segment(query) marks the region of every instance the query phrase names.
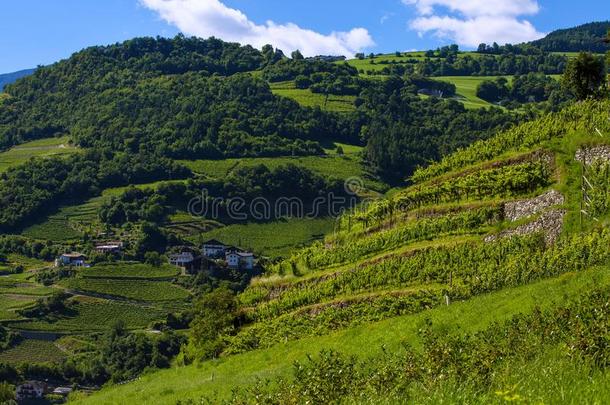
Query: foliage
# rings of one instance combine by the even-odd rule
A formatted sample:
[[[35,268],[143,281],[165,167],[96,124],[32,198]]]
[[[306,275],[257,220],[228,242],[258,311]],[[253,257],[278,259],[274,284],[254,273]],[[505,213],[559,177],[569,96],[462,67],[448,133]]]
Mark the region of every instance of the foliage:
[[[191,324],[189,343],[186,349],[183,357],[185,362],[189,363],[195,360],[201,360],[207,358],[217,357],[223,349],[223,343],[219,337],[230,332],[234,327],[236,315],[237,304],[234,295],[228,290],[221,288],[203,296],[195,303],[193,320]]]
[[[557,30],[552,32],[543,38],[532,42],[531,44],[545,51],[558,52],[583,52],[581,51],[601,53],[605,51],[606,47],[600,40],[607,32],[610,27],[610,21],[603,22],[594,22],[585,24],[572,28]]]
[[[580,53],[577,58],[570,60],[562,78],[563,85],[576,96],[577,99],[582,100],[592,97],[601,97],[606,88],[607,82],[607,73],[605,63],[603,57],[597,57],[589,53]]]

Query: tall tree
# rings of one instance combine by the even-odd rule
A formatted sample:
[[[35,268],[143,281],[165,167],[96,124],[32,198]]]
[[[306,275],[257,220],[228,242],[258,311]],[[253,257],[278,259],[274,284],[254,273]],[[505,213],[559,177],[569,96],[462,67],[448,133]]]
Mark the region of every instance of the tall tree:
[[[581,53],[574,59],[570,60],[562,79],[563,85],[576,96],[580,101],[590,97],[595,97],[599,96],[606,85],[606,69],[604,59],[589,53]]]

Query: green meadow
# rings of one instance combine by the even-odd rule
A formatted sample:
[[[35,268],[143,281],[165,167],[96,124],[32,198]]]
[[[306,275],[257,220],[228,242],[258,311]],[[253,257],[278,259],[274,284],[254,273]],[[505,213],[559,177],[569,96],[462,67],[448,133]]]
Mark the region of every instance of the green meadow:
[[[35,157],[42,158],[53,156],[58,156],[72,154],[79,150],[75,147],[70,145],[70,141],[68,136],[54,138],[47,138],[21,144],[6,151],[0,153],[0,173],[4,172],[10,168],[17,166],[26,162],[30,159]]]
[[[327,95],[315,93],[308,89],[296,89],[293,81],[270,83],[271,91],[276,95],[289,98],[295,100],[300,104],[307,107],[318,107],[324,110],[338,112],[349,112],[355,110],[354,102],[357,97],[346,95]]]

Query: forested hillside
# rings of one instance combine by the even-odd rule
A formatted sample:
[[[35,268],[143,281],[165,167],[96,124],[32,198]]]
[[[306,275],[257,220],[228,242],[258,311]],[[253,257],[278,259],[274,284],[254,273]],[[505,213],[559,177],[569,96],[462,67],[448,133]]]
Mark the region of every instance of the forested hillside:
[[[25,69],[27,70],[22,70],[15,72],[10,73],[0,74],[0,93],[4,88],[5,86],[10,84],[21,78],[29,75],[33,73],[35,69]]]
[[[585,51],[597,53],[602,53],[606,52],[607,48],[603,41],[610,28],[610,21],[596,22],[584,24],[576,27],[557,30],[552,32],[542,39],[531,42],[531,45],[538,47],[544,51],[555,52],[578,52]]]

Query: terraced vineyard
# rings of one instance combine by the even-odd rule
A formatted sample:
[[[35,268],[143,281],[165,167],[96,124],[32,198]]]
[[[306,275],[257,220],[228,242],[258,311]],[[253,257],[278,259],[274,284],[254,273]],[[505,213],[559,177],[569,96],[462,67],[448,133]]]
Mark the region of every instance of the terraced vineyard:
[[[102,279],[94,278],[75,278],[63,280],[60,284],[63,287],[78,294],[79,293],[101,296],[106,296],[118,299],[122,299],[149,302],[162,302],[186,300],[190,296],[187,291],[169,282],[161,281],[113,279],[106,278]]]
[[[223,336],[223,360],[150,375],[135,384],[104,390],[83,403],[103,403],[121,399],[170,403],[183,399],[204,400],[232,399],[241,404],[253,395],[291,402],[299,398],[317,402],[316,381],[332,381],[345,391],[321,388],[326,401],[409,397],[418,403],[430,398],[452,402],[474,397],[484,402],[497,402],[497,392],[504,392],[507,382],[522,381],[508,391],[526,400],[557,399],[549,384],[560,381],[565,397],[574,402],[595,402],[609,395],[579,388],[608,378],[608,368],[596,360],[605,355],[584,340],[577,344],[572,339],[604,339],[600,327],[607,324],[608,314],[601,311],[594,316],[577,316],[607,303],[610,292],[610,187],[607,156],[601,152],[596,163],[576,161],[576,156],[590,156],[610,145],[609,101],[580,103],[477,143],[419,171],[413,177],[413,186],[345,215],[333,234],[271,267],[270,274],[256,280],[238,297],[240,328]],[[481,364],[477,356],[490,360],[481,374],[463,375],[459,372],[470,364]],[[588,170],[587,187],[593,190],[583,201],[581,171]],[[594,215],[579,215],[582,203]],[[553,378],[542,374],[540,368],[556,373]],[[564,368],[576,359],[578,367]],[[494,350],[488,350],[485,342],[493,342]],[[312,357],[324,348],[340,352],[324,352]],[[514,348],[525,356],[512,355]]]
[[[78,297],[73,300],[67,315],[57,319],[49,320],[24,321],[8,324],[13,328],[24,331],[49,332],[64,334],[103,332],[108,330],[118,321],[123,321],[127,329],[139,330],[148,328],[152,322],[162,319],[166,313],[163,309],[150,306],[145,306],[88,297]]]

